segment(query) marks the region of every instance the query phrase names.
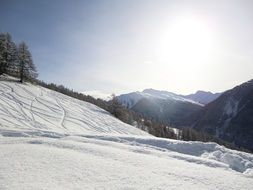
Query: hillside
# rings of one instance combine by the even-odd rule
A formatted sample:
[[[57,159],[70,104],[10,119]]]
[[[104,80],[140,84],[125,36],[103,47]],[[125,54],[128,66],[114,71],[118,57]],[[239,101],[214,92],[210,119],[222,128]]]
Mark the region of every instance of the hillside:
[[[253,80],[251,80],[223,93],[219,98],[207,105],[197,114],[195,123],[194,127],[199,130],[207,132],[220,138],[233,143],[238,146],[253,150],[253,87]]]
[[[75,133],[82,134],[111,133],[109,134],[130,134],[134,135],[145,134],[141,131],[132,126],[126,124],[113,117],[107,112],[96,106],[67,96],[62,94],[39,86],[35,86],[28,83],[26,84],[22,84],[11,81],[9,82],[1,81],[0,86],[0,102],[1,110],[0,108],[1,122],[1,131],[5,130],[26,131],[38,131],[47,132],[47,131],[60,133],[75,134]],[[10,125],[14,127],[9,128]]]
[[[83,102],[45,88],[27,83],[21,84],[5,78],[1,78],[0,87],[0,189],[169,189],[253,189],[253,155],[246,153],[227,149],[214,143],[188,142],[157,138],[150,135],[132,126],[123,123],[112,116],[107,112],[89,103]]]

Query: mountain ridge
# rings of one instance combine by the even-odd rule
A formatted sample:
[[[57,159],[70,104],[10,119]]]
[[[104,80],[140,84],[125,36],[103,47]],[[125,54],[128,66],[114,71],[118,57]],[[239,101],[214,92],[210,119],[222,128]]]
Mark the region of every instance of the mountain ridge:
[[[171,126],[174,126],[179,128],[184,126],[185,124],[184,120],[188,117],[194,112],[200,110],[203,105],[199,103],[176,94],[171,92],[152,89],[146,89],[141,92],[133,92],[126,94],[121,95],[116,97],[121,104],[127,108],[148,118],[150,118],[159,122],[165,123]]]
[[[232,143],[234,143],[238,146],[241,146],[250,150],[253,150],[253,116],[253,79],[229,90],[225,92],[218,98],[212,102],[206,105],[203,109],[199,111],[196,121],[193,125],[195,129],[201,130]]]
[[[147,89],[145,89],[141,92],[137,91],[135,92],[131,92],[126,94],[122,94],[118,96],[117,97],[120,102],[124,105],[124,106],[129,107],[126,105],[130,103],[129,109],[131,107],[141,99],[144,98],[148,98],[170,100],[177,101],[188,102],[194,104],[203,105],[199,103],[187,98],[184,98],[183,96],[170,92],[162,90],[157,90],[150,88]]]
[[[181,95],[184,97],[200,103],[204,105],[205,105],[213,101],[219,97],[222,93],[213,93],[209,91],[198,90],[198,91],[195,92],[195,93],[187,95]]]

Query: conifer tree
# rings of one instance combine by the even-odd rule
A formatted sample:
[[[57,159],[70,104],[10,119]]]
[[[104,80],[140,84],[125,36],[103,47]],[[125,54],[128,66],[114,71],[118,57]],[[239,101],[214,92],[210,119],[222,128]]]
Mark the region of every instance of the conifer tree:
[[[11,35],[8,33],[0,33],[0,75],[4,73],[13,73],[16,67],[17,53],[17,49],[15,44],[12,40]]]
[[[26,42],[23,42],[19,45],[18,50],[18,65],[20,77],[20,82],[22,83],[24,79],[28,79],[31,80],[38,77],[36,76],[38,76],[36,68],[32,60],[32,57],[30,51],[28,50],[28,46],[24,43]]]

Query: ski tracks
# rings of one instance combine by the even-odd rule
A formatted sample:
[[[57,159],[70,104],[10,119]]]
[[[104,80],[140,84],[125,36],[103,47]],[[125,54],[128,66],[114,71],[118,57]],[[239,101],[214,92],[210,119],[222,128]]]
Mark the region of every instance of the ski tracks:
[[[60,123],[63,128],[66,129],[67,129],[64,124],[64,122],[66,115],[66,111],[59,100],[57,98],[55,99],[58,105],[61,109],[62,111],[62,115]]]

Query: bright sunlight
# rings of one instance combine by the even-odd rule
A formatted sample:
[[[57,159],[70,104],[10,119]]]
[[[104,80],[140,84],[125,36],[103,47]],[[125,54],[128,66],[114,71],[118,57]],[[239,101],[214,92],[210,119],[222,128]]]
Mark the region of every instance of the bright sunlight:
[[[182,17],[174,20],[168,27],[163,36],[163,40],[161,40],[161,55],[164,60],[170,61],[176,64],[184,65],[197,64],[202,62],[209,57],[212,50],[212,33],[209,27],[202,20],[192,17]]]

